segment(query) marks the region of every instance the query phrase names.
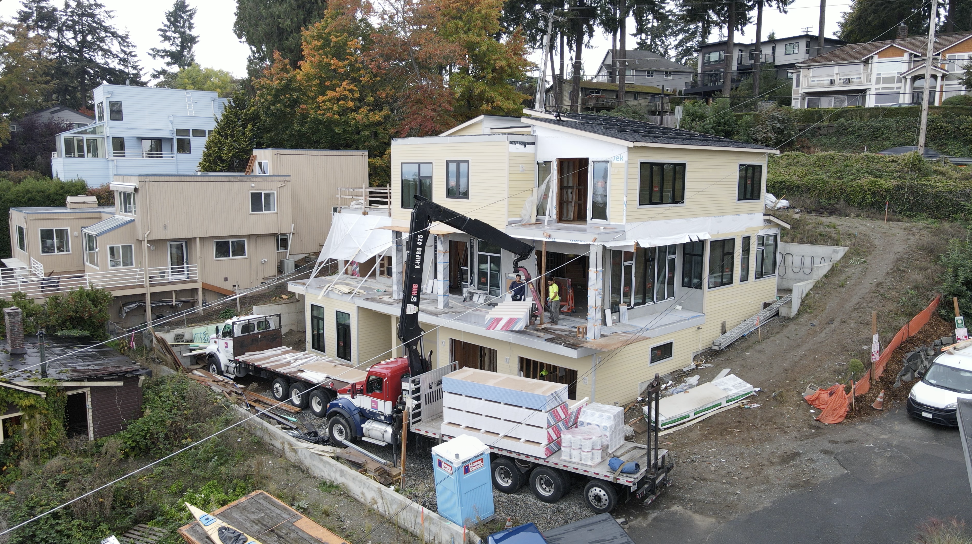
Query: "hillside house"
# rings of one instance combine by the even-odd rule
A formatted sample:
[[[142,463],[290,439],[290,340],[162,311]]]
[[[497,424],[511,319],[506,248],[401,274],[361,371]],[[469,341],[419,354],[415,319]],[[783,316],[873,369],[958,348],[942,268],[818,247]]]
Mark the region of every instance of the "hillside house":
[[[294,260],[319,250],[330,227],[330,210],[338,200],[338,185],[357,182],[359,188],[367,184],[367,151],[256,150],[259,175],[216,174],[116,176],[110,186],[115,195],[115,207],[98,207],[93,197],[69,197],[66,207],[27,207],[10,209],[10,233],[13,258],[4,261],[6,274],[0,275],[0,298],[9,298],[12,293],[20,290],[37,299],[83,286],[96,286],[111,290],[115,296],[113,319],[142,322],[144,309],[128,318],[128,313],[149,303],[155,316],[254,287],[292,268]]]
[[[624,51],[609,49],[599,65],[593,81],[598,82],[617,83],[619,70],[624,69],[626,84],[651,86],[670,91],[681,91],[692,81],[695,70],[691,67],[683,65],[652,52],[639,50],[628,50]],[[617,52],[617,60],[614,59]]]
[[[196,171],[208,137],[227,104],[227,99],[219,98],[217,92],[103,84],[93,90],[95,115],[94,123],[60,133],[56,138],[56,149],[50,161],[54,177],[65,180],[84,179],[92,188],[109,184],[115,175],[166,174],[190,174]]]
[[[852,106],[870,107],[921,104],[925,78],[928,37],[914,36],[859,44],[850,44],[798,64],[793,88],[792,108],[826,108]],[[935,39],[929,100],[930,105],[940,105],[947,97],[967,94],[967,90],[961,82],[965,67],[972,58],[972,32],[938,34]]]
[[[520,331],[488,330],[485,316],[494,303],[507,299],[514,258],[509,252],[444,225],[433,225],[426,264],[426,290],[418,314],[425,330],[424,347],[438,367],[455,360],[462,366],[570,384],[570,396],[610,403],[633,400],[652,376],[685,367],[719,335],[753,315],[776,296],[776,263],[780,224],[762,213],[767,156],[776,150],[716,137],[613,117],[582,115],[553,116],[536,112],[524,118],[481,116],[437,136],[393,139],[391,147],[391,208],[386,216],[339,208],[320,259],[341,260],[341,274],[289,282],[289,290],[304,295],[308,349],[361,366],[403,354],[395,334],[401,302],[401,270],[414,195],[421,194],[453,210],[485,222],[535,246],[537,254],[521,264],[537,279],[545,257],[547,277],[560,285],[566,311],[558,325],[530,326]]]

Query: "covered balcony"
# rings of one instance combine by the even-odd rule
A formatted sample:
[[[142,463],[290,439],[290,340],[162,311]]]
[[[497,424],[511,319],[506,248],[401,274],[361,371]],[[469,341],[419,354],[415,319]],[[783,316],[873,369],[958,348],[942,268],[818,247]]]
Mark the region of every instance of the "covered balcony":
[[[128,294],[140,294],[145,292],[146,276],[151,291],[198,287],[198,266],[193,264],[147,268],[126,267],[115,270],[59,275],[45,275],[42,264],[32,258],[29,269],[5,268],[0,276],[0,298],[9,299],[15,292],[20,292],[32,299],[41,299],[54,295],[62,294],[81,288],[99,288],[108,290],[117,296]]]

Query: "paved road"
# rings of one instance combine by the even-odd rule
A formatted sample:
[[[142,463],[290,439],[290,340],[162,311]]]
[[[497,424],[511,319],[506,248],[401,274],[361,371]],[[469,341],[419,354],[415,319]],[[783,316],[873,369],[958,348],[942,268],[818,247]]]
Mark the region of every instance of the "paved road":
[[[958,431],[940,428],[909,419],[902,407],[865,423],[828,428],[826,439],[857,438],[856,443],[829,445],[835,459],[847,472],[841,476],[784,497],[762,510],[725,522],[701,516],[681,508],[653,511],[645,517],[631,521],[627,532],[637,544],[660,543],[717,543],[776,544],[789,542],[834,544],[845,543],[886,543],[911,542],[918,526],[931,518],[958,518],[972,529],[972,495]]]

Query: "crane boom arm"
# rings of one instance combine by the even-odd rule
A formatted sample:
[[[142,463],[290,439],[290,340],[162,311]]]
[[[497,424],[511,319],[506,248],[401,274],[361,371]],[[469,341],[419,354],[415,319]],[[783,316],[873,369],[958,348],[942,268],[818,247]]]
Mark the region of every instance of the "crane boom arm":
[[[417,375],[430,370],[431,364],[422,352],[421,342],[424,331],[420,326],[418,316],[426,248],[430,236],[429,228],[433,222],[441,222],[477,238],[498,246],[514,254],[514,270],[518,269],[519,263],[528,257],[534,250],[533,246],[516,239],[482,221],[470,218],[417,195],[411,219],[403,282],[403,293],[398,330],[398,337],[405,347],[412,375]]]

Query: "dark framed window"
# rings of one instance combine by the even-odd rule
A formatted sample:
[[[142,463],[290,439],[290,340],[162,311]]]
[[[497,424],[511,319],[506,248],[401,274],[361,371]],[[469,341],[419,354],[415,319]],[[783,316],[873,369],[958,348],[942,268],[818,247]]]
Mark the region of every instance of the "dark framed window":
[[[677,245],[643,248],[639,247],[634,251],[612,251],[611,311],[618,311],[620,304],[625,304],[629,308],[666,300],[675,297],[676,258]]]
[[[121,101],[109,101],[109,119],[113,121],[123,121],[123,110]]]
[[[414,195],[420,195],[431,200],[432,196],[432,163],[401,163],[401,179],[402,199],[401,206],[405,209],[411,209],[414,205]]]
[[[759,200],[761,195],[762,169],[762,165],[740,165],[739,170],[737,199],[741,201],[746,200]]]
[[[446,197],[456,199],[469,199],[469,161],[463,160],[446,161]]]
[[[320,352],[325,352],[325,308],[311,303],[311,320],[310,324],[311,332],[311,348]]]
[[[204,129],[192,129],[191,132],[192,137],[206,137],[208,132]]]
[[[686,164],[682,163],[640,163],[639,205],[679,204],[684,202]]]
[[[17,245],[18,249],[22,251],[26,251],[26,230],[24,226],[18,225],[16,226],[17,238]]]
[[[351,361],[351,333],[350,314],[345,312],[336,311],[336,317],[337,351],[336,356],[341,360]]]
[[[742,239],[741,255],[740,270],[740,282],[745,282],[749,280],[749,276],[751,241],[751,236],[744,236]]]
[[[96,122],[101,122],[105,121],[104,110],[104,104],[99,102],[96,106]]]
[[[183,154],[187,154],[191,153],[191,142],[190,138],[176,138],[177,146],[177,153]]]
[[[269,213],[276,212],[275,203],[276,191],[251,191],[250,194],[251,213]]]
[[[234,239],[232,240],[218,240],[214,241],[214,259],[243,258],[247,256],[246,245],[246,239]]]
[[[698,242],[690,242],[683,245],[682,280],[682,287],[686,287],[696,289],[702,289],[702,283],[704,250],[705,244],[699,240]]]
[[[734,254],[735,238],[729,238],[730,239],[714,240],[710,241],[709,256],[709,264],[708,287],[711,288],[719,287],[733,284]]]
[[[176,129],[176,136],[179,137],[189,137],[190,135],[190,130],[188,129]]]
[[[118,157],[125,157],[125,139],[122,137],[111,137],[112,149],[112,155]]]
[[[765,277],[772,276],[776,274],[777,235],[773,234],[757,235],[756,260],[756,265],[755,278],[758,279]]]
[[[673,358],[673,342],[669,342],[667,343],[652,347],[650,351],[650,364],[654,364]]]
[[[280,252],[289,251],[290,236],[289,234],[277,234],[277,251]]]

